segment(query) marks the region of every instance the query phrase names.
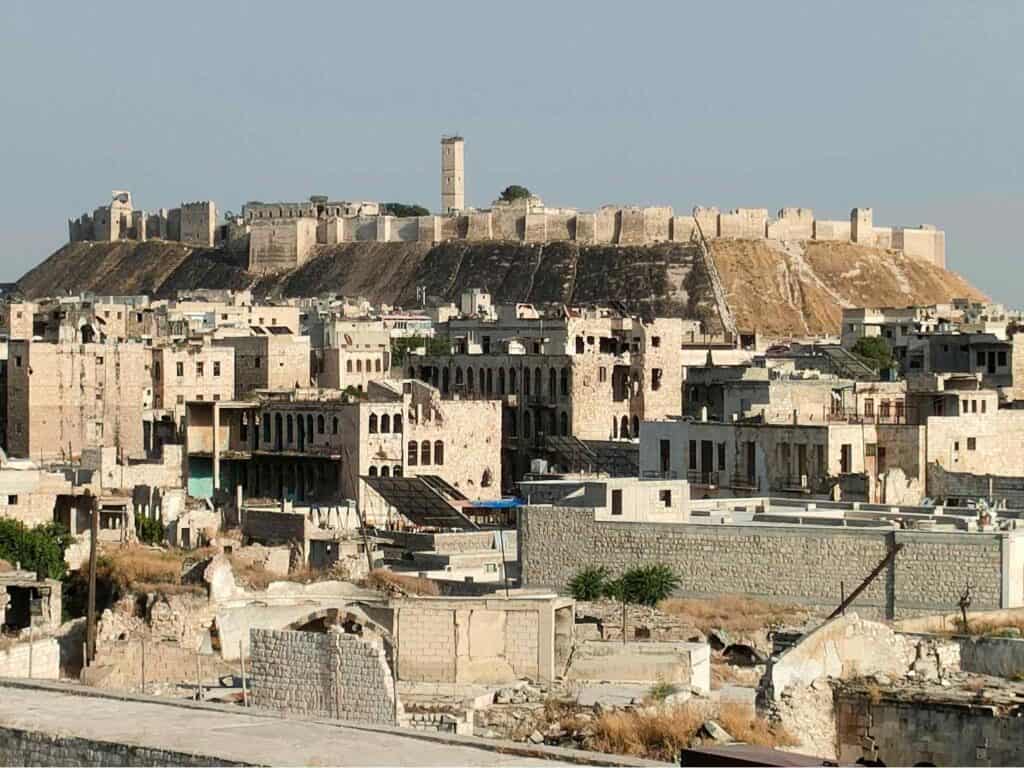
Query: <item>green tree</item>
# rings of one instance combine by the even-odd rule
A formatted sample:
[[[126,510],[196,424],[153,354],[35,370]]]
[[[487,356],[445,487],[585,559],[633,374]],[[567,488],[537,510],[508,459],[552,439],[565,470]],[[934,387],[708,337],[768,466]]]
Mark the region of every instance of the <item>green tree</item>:
[[[165,540],[165,529],[161,519],[157,518],[151,518],[145,515],[138,515],[136,518],[136,530],[139,540],[146,544],[154,545],[157,544],[163,544]]]
[[[890,368],[893,363],[892,351],[886,341],[880,337],[860,337],[852,348],[851,352],[867,364],[879,371]]]
[[[382,213],[397,217],[406,217],[425,216],[430,214],[429,209],[417,204],[410,204],[395,202],[388,202],[383,205]]]
[[[621,578],[622,584],[621,590],[626,601],[650,606],[654,606],[671,595],[679,586],[681,582],[680,578],[667,566],[663,564],[651,564],[653,565],[636,566],[627,570]]]
[[[40,573],[49,578],[62,579],[67,572],[63,554],[73,539],[66,529],[55,523],[47,523],[30,528],[20,521],[8,519],[0,519],[0,558],[12,564],[19,563],[23,569]]]
[[[529,189],[520,185],[513,184],[505,188],[500,195],[500,199],[507,202],[530,197],[531,193]]]

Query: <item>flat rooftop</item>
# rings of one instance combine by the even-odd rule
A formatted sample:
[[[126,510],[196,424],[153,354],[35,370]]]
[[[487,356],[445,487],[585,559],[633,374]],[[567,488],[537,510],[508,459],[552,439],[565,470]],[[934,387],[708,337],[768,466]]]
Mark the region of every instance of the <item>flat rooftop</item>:
[[[465,765],[513,766],[551,766],[577,764],[630,765],[661,765],[653,762],[596,753],[441,734],[434,735],[400,728],[356,725],[338,721],[286,718],[272,712],[229,705],[199,704],[140,696],[114,697],[88,688],[60,683],[28,683],[0,679],[0,728],[154,749],[208,758],[210,765],[223,760],[252,765],[454,766]]]

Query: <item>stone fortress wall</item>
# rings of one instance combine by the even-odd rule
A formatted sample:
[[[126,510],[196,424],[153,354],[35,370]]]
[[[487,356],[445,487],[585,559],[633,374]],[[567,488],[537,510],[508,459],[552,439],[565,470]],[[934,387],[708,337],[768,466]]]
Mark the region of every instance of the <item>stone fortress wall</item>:
[[[305,202],[245,203],[240,216],[218,225],[216,205],[210,201],[183,203],[180,207],[149,213],[133,208],[130,193],[115,190],[111,204],[69,221],[69,239],[103,241],[163,239],[200,247],[220,245],[248,250],[250,271],[264,273],[297,268],[310,258],[316,246],[358,242],[387,242],[502,241],[528,243],[572,241],[577,243],[638,246],[663,242],[690,242],[700,238],[765,239],[780,241],[832,241],[899,250],[945,268],[945,233],[928,224],[915,228],[875,226],[871,208],[853,208],[848,220],[816,220],[811,208],[785,207],[772,219],[765,208],[738,208],[724,212],[714,207],[695,207],[689,215],[676,215],[671,206],[605,206],[591,212],[545,206],[538,197],[496,203],[488,210],[469,209],[441,215],[399,217],[383,214],[380,204],[366,201],[332,201],[318,195]]]
[[[76,219],[68,219],[69,242],[88,241],[110,242],[122,240],[144,241],[148,239],[179,241],[187,245],[201,247],[213,247],[217,241],[218,215],[215,203],[211,201],[182,202],[179,207],[171,209],[162,208],[152,213],[134,208],[130,192],[122,190],[113,190],[111,204],[97,207],[92,214],[84,213]]]
[[[300,266],[311,256],[314,246],[356,242],[381,242],[506,241],[532,243],[571,241],[588,244],[643,245],[664,242],[690,242],[702,236],[706,238],[836,241],[899,250],[945,268],[945,233],[929,225],[917,228],[875,227],[871,208],[854,208],[848,221],[816,220],[808,208],[784,208],[771,220],[766,209],[738,208],[724,213],[715,208],[696,207],[690,215],[676,215],[671,207],[604,206],[595,212],[546,207],[535,198],[508,204],[497,203],[489,210],[473,210],[450,214],[400,218],[375,213],[314,218],[315,212],[303,204],[266,204],[243,215],[250,231],[250,269],[259,273]]]

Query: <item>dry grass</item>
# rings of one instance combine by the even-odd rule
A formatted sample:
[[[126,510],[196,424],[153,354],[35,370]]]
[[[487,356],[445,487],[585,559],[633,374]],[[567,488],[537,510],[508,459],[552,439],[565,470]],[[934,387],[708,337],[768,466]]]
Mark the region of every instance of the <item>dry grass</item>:
[[[771,626],[800,621],[808,615],[798,607],[773,603],[737,595],[723,595],[712,599],[690,598],[670,598],[659,604],[658,608],[665,613],[679,618],[705,632],[715,629],[737,632],[757,631]]]
[[[413,595],[432,596],[437,596],[441,593],[438,585],[429,579],[401,574],[383,569],[373,569],[365,580],[365,586],[387,592],[396,592]]]
[[[662,710],[649,714],[627,711],[619,711],[602,714],[595,722],[594,734],[589,741],[588,748],[608,753],[629,755],[675,763],[681,749],[688,746],[704,721],[703,715],[694,708],[679,707]]]
[[[103,551],[98,563],[98,573],[123,590],[135,590],[143,584],[154,585],[180,585],[184,560],[183,555],[175,551],[157,549],[141,546],[130,546]]]
[[[588,741],[588,748],[608,753],[629,755],[668,762],[677,761],[679,751],[692,743],[702,725],[709,717],[702,708],[683,706],[653,711],[618,711],[601,715],[595,723],[594,735]],[[793,746],[799,743],[787,730],[760,717],[751,718],[743,707],[725,705],[712,718],[738,742],[771,747]]]
[[[1008,617],[1004,619],[991,621],[979,620],[968,620],[967,633],[977,636],[990,636],[1013,635],[1012,630],[1017,630],[1024,636],[1024,616],[1018,617]],[[958,631],[962,629],[961,622],[958,622]],[[1011,630],[1008,634],[1007,630]]]
[[[737,705],[725,705],[720,709],[716,720],[735,740],[749,744],[770,747],[795,746],[800,742],[782,726],[759,717],[751,718],[747,710]]]

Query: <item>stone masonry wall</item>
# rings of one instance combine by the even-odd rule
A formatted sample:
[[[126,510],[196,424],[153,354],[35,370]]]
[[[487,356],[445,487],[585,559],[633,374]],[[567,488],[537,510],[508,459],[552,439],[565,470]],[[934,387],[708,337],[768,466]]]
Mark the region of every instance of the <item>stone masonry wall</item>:
[[[279,710],[292,714],[327,717],[358,722],[393,724],[395,711],[393,682],[383,647],[375,642],[363,640],[355,636],[336,632],[320,633],[252,629],[250,638],[252,673],[253,701],[256,706]]]
[[[31,642],[31,678],[36,679],[44,679],[57,680],[60,675],[60,651],[58,642],[54,637]],[[29,641],[12,646],[0,652],[0,678],[26,678],[30,676],[30,662]]]
[[[455,664],[456,659],[454,613],[446,610],[438,610],[405,608],[401,612],[401,622],[398,633],[399,655],[399,667],[398,674],[400,679],[433,682],[454,682],[456,673]]]
[[[43,766],[208,766],[245,765],[210,756],[154,749],[111,742],[102,742],[81,738],[56,736],[44,733],[6,727],[0,729],[0,765]]]
[[[835,527],[624,523],[594,521],[593,510],[552,507],[527,507],[520,511],[518,537],[523,586],[562,588],[577,570],[588,565],[604,565],[616,574],[635,564],[665,563],[683,578],[680,593],[699,596],[733,593],[799,603],[818,610],[833,610],[840,602],[840,581],[849,594],[875,567],[897,541],[905,545],[892,564],[859,596],[853,607],[863,616],[904,617],[954,608],[968,578],[972,584],[973,608],[1000,608],[1003,582],[1003,538],[1008,534],[951,534]]]

